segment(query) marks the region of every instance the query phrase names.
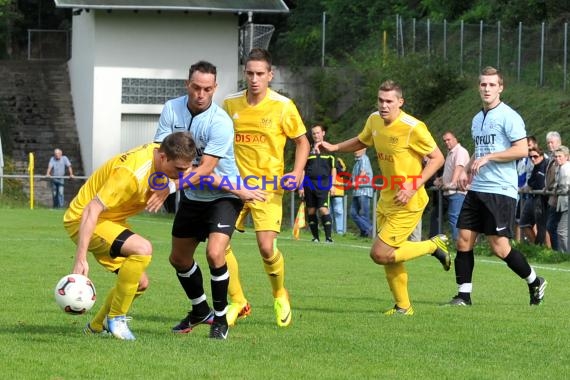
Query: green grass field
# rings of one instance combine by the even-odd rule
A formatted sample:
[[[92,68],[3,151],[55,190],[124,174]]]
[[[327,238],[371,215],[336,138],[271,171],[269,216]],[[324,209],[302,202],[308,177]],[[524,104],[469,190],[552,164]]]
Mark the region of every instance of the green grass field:
[[[286,258],[287,286],[292,298],[293,322],[289,328],[279,328],[275,325],[269,283],[263,271],[253,233],[235,234],[234,239],[235,252],[240,262],[242,282],[253,308],[253,314],[231,329],[227,342],[208,339],[208,328],[200,325],[189,335],[177,336],[169,331],[187,312],[188,303],[168,262],[171,219],[164,216],[141,216],[132,219],[133,229],[153,242],[155,253],[149,271],[152,287],[133,305],[131,327],[138,340],[131,342],[82,334],[82,330],[114,281],[114,275],[107,273],[91,259],[90,276],[97,288],[99,299],[94,308],[85,316],[69,316],[59,310],[53,298],[53,289],[58,279],[69,272],[73,263],[74,245],[67,237],[61,223],[62,211],[0,208],[0,267],[2,311],[0,315],[1,378],[12,379],[226,379],[365,378],[480,379],[567,378],[570,368],[568,360],[570,263],[537,265],[537,271],[549,280],[545,305],[529,308],[527,287],[498,259],[476,256],[474,307],[454,308],[438,306],[456,293],[453,271],[443,272],[439,263],[431,257],[423,257],[409,263],[410,291],[416,312],[414,317],[385,317],[380,312],[393,304],[382,268],[372,263],[368,255],[370,242],[351,237],[337,238],[334,245],[312,244],[306,234],[301,241],[291,240],[289,231],[283,232],[279,245]],[[203,249],[197,257],[204,269],[206,265]]]

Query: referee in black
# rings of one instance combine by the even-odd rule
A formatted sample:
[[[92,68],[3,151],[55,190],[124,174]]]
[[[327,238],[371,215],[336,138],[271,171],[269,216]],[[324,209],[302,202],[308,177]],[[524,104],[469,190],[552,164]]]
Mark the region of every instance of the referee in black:
[[[330,200],[330,191],[333,182],[332,180],[336,175],[336,168],[335,157],[329,153],[318,154],[312,147],[304,171],[303,186],[299,191],[299,195],[306,203],[308,223],[313,237],[312,242],[320,242],[318,224],[317,209],[318,209],[325,234],[326,243],[333,243],[331,236],[332,230],[332,219],[329,208]],[[314,125],[311,130],[313,145],[324,140],[325,132],[324,128],[320,125]]]

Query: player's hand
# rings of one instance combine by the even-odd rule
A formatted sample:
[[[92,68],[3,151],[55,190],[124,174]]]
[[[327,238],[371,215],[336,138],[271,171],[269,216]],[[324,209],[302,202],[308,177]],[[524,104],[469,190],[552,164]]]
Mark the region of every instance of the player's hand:
[[[489,160],[488,156],[484,156],[474,160],[471,167],[471,172],[472,176],[473,176],[477,175],[480,170]]]
[[[264,191],[260,189],[238,189],[240,190],[235,189],[230,192],[237,196],[245,203],[257,201],[264,202],[266,199],[266,195]]]
[[[301,187],[302,189],[302,172],[303,174],[302,170],[300,173],[291,172],[284,174],[283,178],[285,178],[285,179],[282,185],[283,189],[290,191],[294,191],[300,188]]]
[[[415,186],[411,183],[407,182],[402,184],[402,189],[400,189],[394,197],[395,204],[399,206],[405,206],[415,194],[417,190],[412,186]]]
[[[89,265],[86,259],[81,259],[77,260],[76,258],[72,271],[72,273],[76,274],[80,274],[85,276],[88,277],[89,269]]]
[[[164,202],[169,195],[170,191],[168,187],[160,190],[153,190],[152,194],[147,202],[145,209],[150,212],[158,212],[161,208]]]
[[[325,141],[320,141],[322,142],[317,142],[314,146],[314,148],[317,153],[326,152],[334,152],[338,150],[338,146]]]
[[[464,170],[462,171],[461,171],[457,180],[457,189],[461,191],[466,191],[468,188],[470,181],[469,175]]]

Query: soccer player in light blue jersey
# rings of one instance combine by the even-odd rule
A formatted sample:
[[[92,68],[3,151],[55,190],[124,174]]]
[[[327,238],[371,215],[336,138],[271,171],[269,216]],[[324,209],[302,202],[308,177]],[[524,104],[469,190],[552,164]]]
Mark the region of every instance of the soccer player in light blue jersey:
[[[459,189],[468,189],[457,223],[459,231],[457,242],[457,256],[455,260],[456,281],[458,285],[458,293],[448,304],[455,306],[471,306],[472,278],[474,266],[474,257],[473,248],[478,234],[482,233],[486,235],[493,253],[504,261],[511,270],[527,282],[530,295],[530,305],[538,305],[542,303],[547,282],[544,278],[538,276],[521,252],[511,247],[510,242],[514,232],[515,212],[518,194],[518,179],[515,160],[528,156],[528,152],[525,125],[520,115],[510,107],[501,101],[500,96],[503,90],[503,79],[501,73],[493,67],[485,67],[479,76],[479,91],[484,108],[473,117],[471,130],[475,148],[474,154],[459,179],[457,185]]]
[[[213,64],[201,60],[190,67],[189,78],[186,82],[187,95],[168,101],[163,108],[155,138],[157,143],[170,134],[179,131],[189,131],[193,137],[196,144],[196,157],[191,175],[181,180],[176,189],[184,187],[184,193],[174,220],[172,232],[172,248],[170,256],[170,264],[175,268],[178,279],[192,306],[190,312],[171,330],[176,333],[189,333],[197,324],[210,323],[210,337],[216,339],[227,339],[228,325],[226,314],[228,308],[227,295],[231,269],[229,268],[226,250],[235,227],[235,223],[245,201],[254,200],[264,200],[261,193],[237,188],[239,173],[235,160],[233,147],[234,135],[233,122],[226,112],[212,101],[217,85],[216,79],[217,69]],[[200,243],[207,240],[206,253],[211,280],[212,310],[208,304],[204,290],[201,270],[194,258],[195,251]],[[211,177],[212,181],[202,181]]]

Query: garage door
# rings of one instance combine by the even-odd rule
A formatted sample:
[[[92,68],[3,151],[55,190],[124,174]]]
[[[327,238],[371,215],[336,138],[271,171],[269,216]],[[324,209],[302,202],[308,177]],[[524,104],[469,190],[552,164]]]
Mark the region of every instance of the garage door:
[[[126,151],[134,147],[153,141],[156,131],[160,114],[121,114],[121,152]]]

